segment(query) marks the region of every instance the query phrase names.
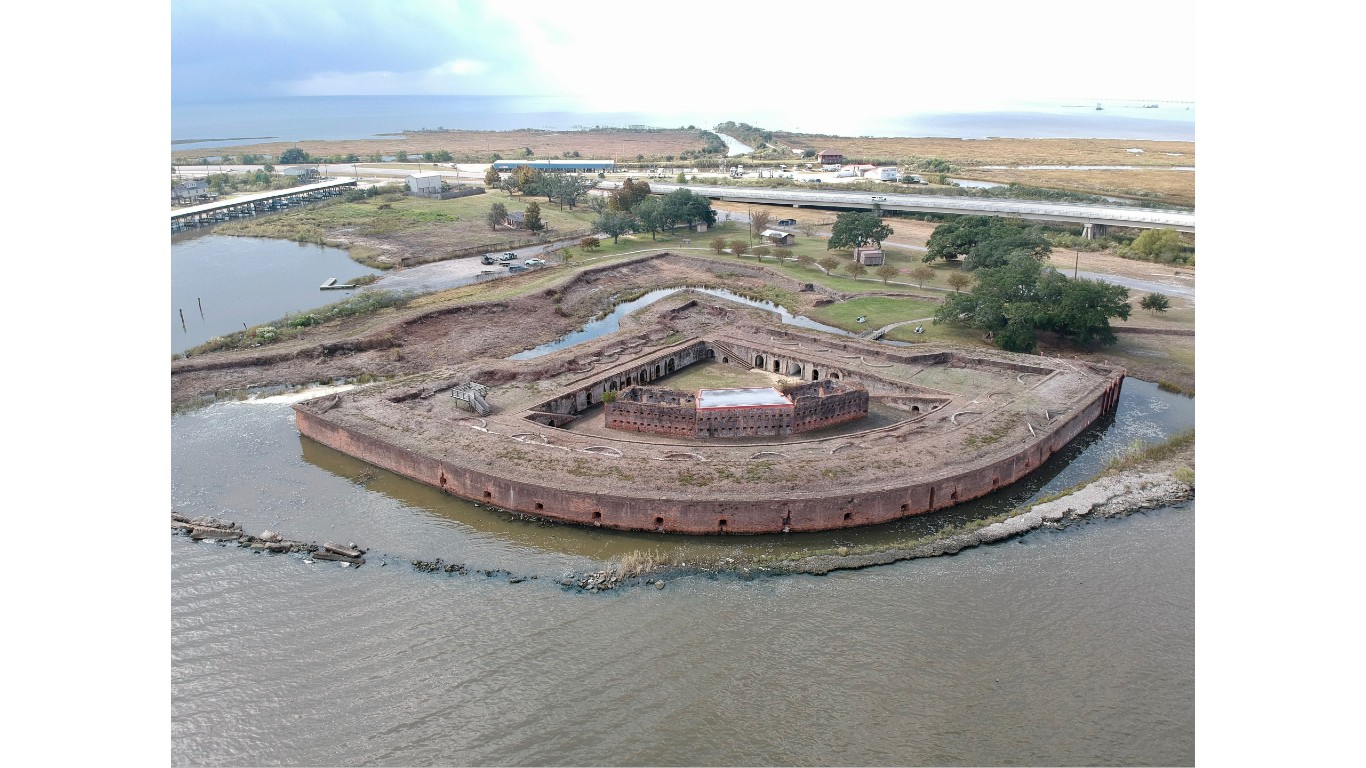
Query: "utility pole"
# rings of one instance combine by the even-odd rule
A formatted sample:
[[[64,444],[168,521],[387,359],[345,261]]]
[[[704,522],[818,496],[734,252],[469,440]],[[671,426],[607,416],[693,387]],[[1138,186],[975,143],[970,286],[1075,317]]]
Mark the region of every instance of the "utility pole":
[[[1074,280],[1076,280],[1078,275],[1079,263],[1079,248],[1074,246],[1074,250],[1076,257],[1074,264]]]

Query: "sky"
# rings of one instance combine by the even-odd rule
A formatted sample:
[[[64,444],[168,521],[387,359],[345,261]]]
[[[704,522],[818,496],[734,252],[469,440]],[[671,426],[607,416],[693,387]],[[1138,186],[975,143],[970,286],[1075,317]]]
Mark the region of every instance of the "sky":
[[[959,108],[1004,101],[1073,98],[1193,101],[1195,97],[1195,1],[1191,0],[1098,3],[1073,0],[945,2],[852,0],[819,6],[762,0],[741,3],[704,0],[675,4],[605,0],[589,2],[417,0],[171,0],[171,83],[174,102],[284,96],[353,95],[566,95],[581,98],[586,110],[645,109],[695,95],[715,107],[806,97],[839,98],[843,103],[870,104],[913,91],[920,102]]]

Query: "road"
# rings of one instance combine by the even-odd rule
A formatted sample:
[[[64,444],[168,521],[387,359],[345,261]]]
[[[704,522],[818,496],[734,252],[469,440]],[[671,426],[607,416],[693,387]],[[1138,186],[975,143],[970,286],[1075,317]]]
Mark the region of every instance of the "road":
[[[681,188],[689,189],[695,194],[734,201],[787,205],[871,209],[875,204],[883,209],[958,214],[994,215],[1033,220],[1099,224],[1143,228],[1168,228],[1184,231],[1195,231],[1195,214],[1191,212],[1147,209],[1132,207],[933,195],[807,190],[780,188],[738,187],[690,184],[686,185],[651,182],[652,193],[665,194]],[[605,188],[617,188],[619,182],[601,182]]]

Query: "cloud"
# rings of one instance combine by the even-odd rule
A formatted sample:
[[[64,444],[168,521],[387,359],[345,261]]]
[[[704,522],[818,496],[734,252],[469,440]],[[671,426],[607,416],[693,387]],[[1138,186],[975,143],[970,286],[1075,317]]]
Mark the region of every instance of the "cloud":
[[[762,0],[739,3],[699,0],[688,6],[603,0],[591,4],[522,0],[516,3],[451,0],[293,0],[172,0],[172,97],[325,94],[566,94],[624,106],[697,100],[741,104],[773,99],[822,99],[838,109],[876,109],[887,102],[1000,100],[1052,96],[1176,99],[1194,97],[1193,0],[1147,0],[1143,5],[1072,0],[1041,0],[1031,3],[979,0],[971,5],[850,0],[812,15],[799,6]]]

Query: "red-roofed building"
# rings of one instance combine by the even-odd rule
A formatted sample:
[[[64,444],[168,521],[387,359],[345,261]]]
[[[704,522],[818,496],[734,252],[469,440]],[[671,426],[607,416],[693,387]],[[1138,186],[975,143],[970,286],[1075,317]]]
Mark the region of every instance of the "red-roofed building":
[[[839,164],[843,162],[843,154],[832,150],[824,150],[817,155],[819,162],[824,165],[829,164]]]

